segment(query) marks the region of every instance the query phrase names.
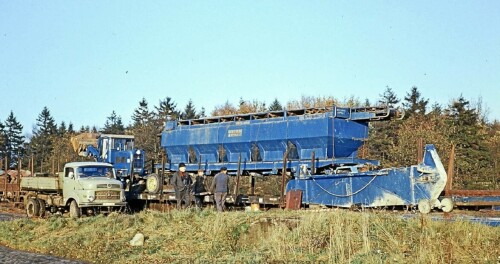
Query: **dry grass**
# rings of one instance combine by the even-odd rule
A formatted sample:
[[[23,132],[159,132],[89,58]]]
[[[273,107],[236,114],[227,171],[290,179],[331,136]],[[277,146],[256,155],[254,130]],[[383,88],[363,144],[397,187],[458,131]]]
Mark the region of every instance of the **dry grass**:
[[[323,212],[301,211],[280,211],[256,213],[234,212],[220,214],[208,210],[204,211],[173,211],[169,213],[147,211],[132,215],[114,214],[74,220],[58,217],[43,220],[23,219],[0,223],[0,243],[10,247],[99,263],[153,263],[192,262],[283,263],[293,261],[303,261],[333,263],[497,263],[500,259],[500,228],[465,222],[435,222],[426,217],[404,220],[398,216],[384,213],[351,212],[346,210],[338,210]],[[146,237],[145,246],[132,248],[128,243],[137,232],[142,232]]]

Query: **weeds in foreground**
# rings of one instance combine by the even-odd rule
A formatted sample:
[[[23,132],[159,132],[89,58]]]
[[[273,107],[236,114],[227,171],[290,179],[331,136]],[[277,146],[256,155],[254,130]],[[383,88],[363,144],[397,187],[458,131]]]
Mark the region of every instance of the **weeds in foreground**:
[[[134,215],[114,214],[73,220],[59,217],[52,217],[44,220],[34,219],[23,219],[0,223],[0,243],[10,247],[99,263],[134,263],[139,261],[145,263],[196,262],[212,261],[253,263],[301,261],[337,263],[496,263],[500,255],[500,228],[465,222],[433,222],[424,216],[419,219],[404,220],[395,215],[363,212],[359,213],[342,210],[323,212],[299,211],[281,211],[254,213],[236,212],[218,214],[210,210],[198,211],[174,211],[166,213],[146,211]],[[137,232],[143,233],[146,239],[143,247],[131,247],[128,243]]]

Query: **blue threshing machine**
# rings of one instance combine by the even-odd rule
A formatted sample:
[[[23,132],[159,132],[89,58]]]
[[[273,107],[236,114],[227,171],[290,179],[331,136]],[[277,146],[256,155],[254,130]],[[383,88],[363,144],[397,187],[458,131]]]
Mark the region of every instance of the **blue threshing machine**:
[[[448,209],[450,201],[446,200],[441,203],[438,198],[446,183],[447,175],[433,145],[427,145],[422,163],[411,167],[374,170],[368,169],[379,165],[379,161],[358,158],[358,151],[367,139],[370,122],[387,120],[403,117],[397,109],[376,107],[356,108],[328,107],[294,110],[289,110],[215,117],[187,120],[167,120],[161,139],[161,145],[167,154],[166,170],[176,170],[179,163],[186,163],[187,171],[194,172],[201,167],[208,174],[214,174],[224,165],[232,175],[238,172],[249,175],[276,175],[284,172],[293,177],[286,185],[286,191],[301,191],[301,204],[316,204],[329,206],[350,207],[355,205],[370,207],[400,205],[412,206],[418,204],[421,211],[427,212],[433,207]]]

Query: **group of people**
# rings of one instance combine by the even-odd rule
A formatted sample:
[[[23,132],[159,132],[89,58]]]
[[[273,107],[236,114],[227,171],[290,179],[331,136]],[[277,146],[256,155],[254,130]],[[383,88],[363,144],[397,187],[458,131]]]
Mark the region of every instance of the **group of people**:
[[[201,209],[203,206],[204,197],[209,194],[213,193],[217,211],[221,212],[226,210],[225,206],[225,202],[229,188],[229,178],[226,167],[221,167],[220,172],[214,176],[209,193],[205,187],[205,175],[203,170],[199,169],[195,178],[194,181],[186,171],[186,165],[183,163],[179,163],[179,167],[178,171],[174,173],[170,183],[174,186],[177,204],[177,208],[181,210],[183,202],[188,208],[191,204],[191,194],[194,195],[196,207]]]

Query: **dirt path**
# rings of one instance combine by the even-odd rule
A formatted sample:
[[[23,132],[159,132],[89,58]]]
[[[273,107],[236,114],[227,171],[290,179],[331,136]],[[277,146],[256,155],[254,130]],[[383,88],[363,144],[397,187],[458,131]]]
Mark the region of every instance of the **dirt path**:
[[[11,249],[6,247],[0,246],[0,263],[11,264],[28,264],[35,263],[46,264],[57,263],[55,264],[64,263],[86,263],[79,261],[62,259],[62,258],[46,255]],[[0,212],[0,221],[9,221],[14,219],[26,217],[25,215],[19,213],[15,213],[9,212],[10,213]]]
[[[11,264],[29,264],[33,263],[46,264],[57,263],[55,264],[64,263],[86,263],[72,260],[67,260],[60,258],[52,256],[22,251],[15,250],[8,248],[0,246],[0,263]]]

